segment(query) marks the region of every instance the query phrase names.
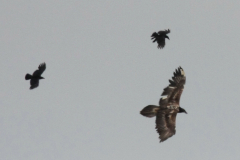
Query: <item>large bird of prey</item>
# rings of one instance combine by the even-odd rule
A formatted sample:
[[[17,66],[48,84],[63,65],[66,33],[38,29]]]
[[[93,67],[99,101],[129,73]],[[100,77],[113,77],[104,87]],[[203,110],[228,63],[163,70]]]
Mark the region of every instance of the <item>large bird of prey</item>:
[[[38,70],[37,70],[32,74],[34,75],[26,74],[25,79],[28,80],[30,79],[30,86],[31,84],[30,89],[32,89],[37,88],[39,84],[39,80],[41,79],[45,79],[42,77],[41,76],[43,72],[44,72],[46,68],[46,64],[44,63],[43,63],[39,65]]]
[[[150,118],[156,116],[156,129],[159,134],[160,143],[166,140],[175,134],[176,132],[175,128],[176,124],[176,119],[177,113],[183,113],[181,112],[188,113],[184,110],[186,109],[181,108],[179,104],[180,98],[184,88],[184,85],[186,81],[186,79],[184,71],[180,66],[174,73],[174,75],[170,81],[169,79],[170,85],[163,89],[162,97],[159,102],[159,106],[151,105],[149,105],[142,109],[140,112],[142,115]]]
[[[165,38],[169,38],[168,39],[170,38],[166,35],[171,32],[170,31],[169,29],[164,31],[159,31],[158,33],[154,32],[151,37],[152,37],[153,43],[157,41],[158,45],[158,48],[161,49],[165,46]]]

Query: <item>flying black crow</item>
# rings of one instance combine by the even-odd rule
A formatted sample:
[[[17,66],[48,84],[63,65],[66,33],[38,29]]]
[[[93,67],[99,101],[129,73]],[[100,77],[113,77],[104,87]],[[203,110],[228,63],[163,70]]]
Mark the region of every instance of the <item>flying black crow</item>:
[[[34,75],[26,74],[25,79],[27,80],[31,79],[30,82],[30,86],[31,84],[30,89],[32,89],[37,88],[39,84],[39,80],[41,79],[45,79],[42,77],[41,78],[41,74],[44,72],[46,68],[46,64],[44,63],[43,63],[39,65],[38,70],[37,70],[32,74]]]
[[[160,97],[159,106],[151,105],[149,105],[142,109],[140,112],[142,115],[150,118],[156,116],[156,129],[159,134],[160,143],[166,140],[172,136],[176,133],[175,127],[176,123],[176,119],[177,113],[187,113],[184,109],[179,106],[179,104],[180,98],[184,88],[184,85],[186,81],[186,79],[184,71],[180,66],[174,73],[174,75],[170,81],[169,79],[170,85],[165,88],[161,96],[165,96],[161,98]]]
[[[170,38],[166,35],[171,32],[170,31],[169,29],[164,31],[159,31],[158,33],[154,32],[151,37],[152,37],[153,43],[157,41],[158,45],[158,48],[161,49],[165,46],[165,38],[169,38],[168,39]]]

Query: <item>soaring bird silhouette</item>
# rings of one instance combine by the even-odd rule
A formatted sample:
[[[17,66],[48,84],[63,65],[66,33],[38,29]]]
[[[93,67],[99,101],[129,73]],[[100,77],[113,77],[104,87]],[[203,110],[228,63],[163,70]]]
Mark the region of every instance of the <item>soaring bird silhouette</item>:
[[[37,70],[32,74],[34,75],[26,74],[25,79],[28,80],[30,79],[30,86],[31,84],[30,89],[32,89],[37,88],[39,84],[39,80],[42,79],[44,79],[44,77],[41,77],[41,74],[45,71],[46,67],[46,65],[47,64],[43,63],[39,65],[38,70]]]
[[[152,37],[153,43],[157,41],[158,45],[158,48],[161,49],[165,46],[165,38],[169,38],[168,39],[170,38],[166,35],[171,32],[170,31],[169,29],[164,31],[159,31],[158,33],[154,32],[151,37]]]
[[[170,81],[169,79],[170,85],[165,88],[161,96],[165,96],[161,98],[160,97],[159,106],[151,105],[149,105],[142,109],[140,112],[142,115],[150,118],[156,116],[156,129],[159,134],[160,143],[166,140],[175,134],[176,132],[175,128],[176,124],[176,119],[177,113],[187,113],[184,109],[179,106],[179,104],[180,98],[184,88],[184,85],[186,81],[186,79],[184,71],[180,66],[174,73],[174,75]]]

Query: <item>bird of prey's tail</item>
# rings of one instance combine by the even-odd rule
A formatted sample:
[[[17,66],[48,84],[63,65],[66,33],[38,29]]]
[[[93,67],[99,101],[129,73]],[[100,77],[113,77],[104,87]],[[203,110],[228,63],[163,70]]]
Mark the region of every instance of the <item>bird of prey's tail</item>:
[[[26,74],[25,79],[28,80],[32,78],[32,75],[28,74]]]
[[[160,106],[151,105],[149,105],[147,106],[140,111],[141,116],[142,115],[150,118],[156,116],[157,113],[160,108],[158,107]]]

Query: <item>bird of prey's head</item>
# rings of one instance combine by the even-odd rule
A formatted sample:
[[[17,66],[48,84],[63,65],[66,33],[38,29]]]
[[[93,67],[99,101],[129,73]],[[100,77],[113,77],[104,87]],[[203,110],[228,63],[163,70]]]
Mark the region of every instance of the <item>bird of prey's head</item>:
[[[44,77],[40,77],[39,79],[46,79]]]
[[[179,108],[179,112],[177,113],[183,113],[183,112],[187,114],[186,110],[180,107]]]
[[[166,38],[170,40],[168,36],[166,34],[165,37]]]

